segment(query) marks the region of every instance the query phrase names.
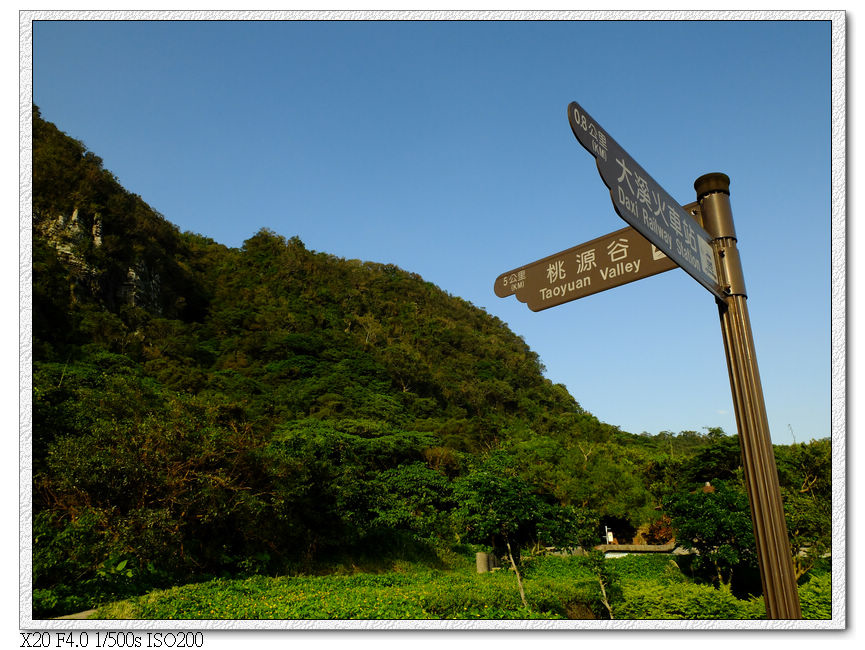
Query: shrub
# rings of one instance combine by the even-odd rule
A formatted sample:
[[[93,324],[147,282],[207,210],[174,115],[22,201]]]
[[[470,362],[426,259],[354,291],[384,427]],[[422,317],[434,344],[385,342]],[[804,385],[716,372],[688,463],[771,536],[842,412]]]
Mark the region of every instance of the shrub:
[[[831,576],[827,573],[811,574],[809,580],[799,587],[799,596],[803,619],[832,619],[832,613]]]
[[[615,610],[618,619],[680,619],[689,620],[712,619],[734,619],[741,620],[765,618],[765,609],[761,598],[747,601],[739,600],[727,589],[716,589],[710,586],[685,583],[663,584],[653,579],[637,583],[631,582],[623,584],[624,600]]]
[[[671,555],[665,554],[647,554],[643,555],[630,555],[610,560],[614,565],[618,576],[623,580],[630,581],[655,580],[662,584],[685,582],[686,580],[678,565]]]
[[[655,520],[650,523],[645,533],[645,539],[648,544],[664,544],[670,541],[675,535],[670,518],[665,514],[660,518]]]

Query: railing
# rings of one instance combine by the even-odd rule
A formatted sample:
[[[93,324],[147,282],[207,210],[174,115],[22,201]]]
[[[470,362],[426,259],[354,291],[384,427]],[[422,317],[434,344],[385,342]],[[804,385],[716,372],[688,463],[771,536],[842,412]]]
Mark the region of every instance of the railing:
[[[603,544],[595,546],[594,549],[606,552],[646,553],[654,552],[659,553],[671,553],[676,547],[676,540],[671,540],[670,542],[660,545],[636,544]]]

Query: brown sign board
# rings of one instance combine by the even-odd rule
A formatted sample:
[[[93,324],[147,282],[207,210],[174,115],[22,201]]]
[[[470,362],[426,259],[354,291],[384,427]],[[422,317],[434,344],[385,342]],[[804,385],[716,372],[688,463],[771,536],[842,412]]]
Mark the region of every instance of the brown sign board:
[[[539,311],[676,268],[678,265],[633,228],[627,227],[502,274],[496,279],[494,289],[497,296],[502,297],[514,295],[534,311]]]

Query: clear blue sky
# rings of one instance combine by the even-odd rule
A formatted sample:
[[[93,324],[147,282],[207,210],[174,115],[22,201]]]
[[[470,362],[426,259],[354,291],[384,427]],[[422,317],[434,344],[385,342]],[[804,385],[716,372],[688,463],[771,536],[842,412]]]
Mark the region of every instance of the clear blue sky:
[[[693,180],[715,170],[731,176],[731,199],[748,290],[750,311],[773,441],[781,443],[830,436],[831,304],[831,23],[802,21],[470,22],[112,22],[38,22],[33,29],[33,96],[44,117],[95,152],[124,185],[178,226],[236,248],[262,227],[300,238],[312,249],[343,257],[397,264],[501,318],[539,354],[551,381],[563,383],[586,410],[630,433],[691,430],[720,425],[728,434],[736,431],[717,310],[711,294],[679,269],[534,314],[514,298],[497,299],[492,286],[498,274],[623,227],[591,156],[577,143],[567,122],[566,106],[576,100],[679,202],[694,201]]]

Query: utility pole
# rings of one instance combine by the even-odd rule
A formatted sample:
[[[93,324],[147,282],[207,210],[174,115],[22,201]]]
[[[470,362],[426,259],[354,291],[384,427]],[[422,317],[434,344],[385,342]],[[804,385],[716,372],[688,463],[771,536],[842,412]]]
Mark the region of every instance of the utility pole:
[[[721,172],[702,175],[694,183],[704,228],[710,234],[718,265],[719,282],[728,295],[722,299],[716,297],[719,313],[742,456],[743,467],[757,549],[757,554],[767,615],[768,619],[801,619],[801,611],[774,455],[747,306],[745,284],[733,221],[729,192],[730,178]]]

